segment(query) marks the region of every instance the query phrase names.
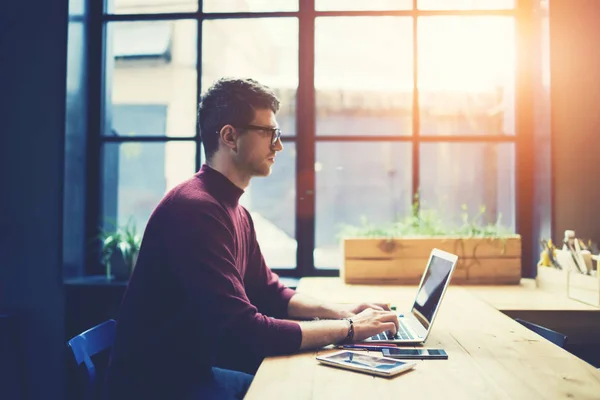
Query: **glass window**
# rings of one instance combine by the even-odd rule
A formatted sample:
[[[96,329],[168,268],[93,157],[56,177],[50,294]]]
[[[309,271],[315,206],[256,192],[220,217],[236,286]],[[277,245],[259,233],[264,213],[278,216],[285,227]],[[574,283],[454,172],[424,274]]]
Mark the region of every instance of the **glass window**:
[[[208,13],[217,12],[273,12],[294,11],[298,11],[298,0],[246,0],[242,1],[236,0],[203,0],[203,11]]]
[[[342,257],[341,252],[340,239],[344,232],[346,225],[361,226],[363,219],[372,224],[386,224],[393,221],[398,216],[402,216],[410,212],[412,193],[412,145],[408,143],[392,143],[388,142],[370,143],[339,143],[328,142],[317,144],[315,169],[317,190],[316,205],[316,231],[314,256],[315,268],[339,268]]]
[[[86,206],[85,196],[87,149],[86,145],[87,121],[87,101],[88,97],[86,68],[86,30],[83,22],[75,22],[72,18],[68,25],[68,42],[66,85],[66,100],[64,148],[64,181],[63,226],[67,229],[63,229],[63,272],[65,277],[80,276],[80,268],[84,265]],[[72,12],[83,12],[83,6],[81,2],[71,1],[75,8]]]
[[[106,230],[114,228],[115,221],[121,226],[133,220],[139,233],[143,232],[151,213],[158,204],[166,192],[185,180],[192,177],[195,171],[195,142],[184,142],[148,143],[133,142],[119,143],[105,143],[102,152],[103,159],[102,206],[101,221]]]
[[[84,0],[69,0],[69,16],[72,17],[84,16],[87,10],[87,2]]]
[[[420,201],[422,210],[435,210],[446,225],[461,225],[464,205],[472,223],[482,206],[486,210],[476,221],[484,224],[495,223],[500,217],[500,223],[511,231],[515,230],[515,158],[514,143],[423,143],[420,150]]]
[[[102,143],[101,220],[106,229],[133,220],[141,234],[152,211],[169,189],[192,176],[204,154],[196,154],[198,79],[203,92],[220,77],[249,77],[271,87],[282,103],[276,117],[286,141],[269,177],[253,179],[240,201],[250,212],[267,266],[295,270],[297,258],[296,221],[296,161],[296,136],[296,108],[299,79],[299,16],[197,19],[192,13],[188,20],[124,21],[106,22],[106,102]],[[340,239],[349,228],[367,223],[381,226],[408,215],[412,211],[413,165],[412,155],[414,75],[413,66],[413,15],[377,16],[333,16],[338,11],[377,11],[412,10],[414,0],[314,0],[315,11],[332,12],[315,18],[315,184],[315,246],[313,252],[316,269],[338,269],[342,261]],[[424,210],[435,209],[445,224],[461,224],[465,206],[471,219],[481,212],[481,223],[493,223],[501,216],[501,223],[510,230],[515,230],[515,143],[476,141],[482,135],[515,135],[516,16],[470,15],[417,16],[419,112],[419,148],[420,204]],[[108,12],[137,14],[197,12],[199,3],[204,13],[298,12],[301,0],[175,0],[112,0],[107,3]],[[516,0],[417,0],[420,10],[487,10],[515,8]],[[473,143],[443,142],[449,135],[474,135]],[[147,143],[140,136],[157,136],[178,139]],[[322,136],[349,136],[358,140],[335,142]],[[198,55],[198,21],[202,21],[202,54]],[[79,81],[68,81],[68,93],[78,90]],[[373,141],[373,136],[387,137],[389,141]],[[406,141],[393,141],[394,136]]]
[[[412,131],[412,94],[413,86],[412,19],[405,17],[321,17],[316,19],[315,37],[315,75],[317,135],[361,135],[365,136],[382,135],[410,135]]]
[[[515,135],[515,36],[514,17],[443,17],[424,17],[419,19],[419,80],[421,133],[425,135],[503,135]]]
[[[107,120],[112,129],[106,133],[115,136],[134,136],[145,135],[183,137],[194,136],[196,132],[197,96],[197,56],[197,34],[195,21],[182,20],[180,21],[116,22],[108,24],[109,34],[109,44],[107,48],[108,70],[107,92],[111,101],[106,113]],[[148,118],[153,118],[149,110],[157,105],[164,106],[165,119],[161,126],[154,124],[151,129]],[[124,108],[129,105],[139,106],[137,111],[130,109],[126,121],[115,114],[118,107]],[[114,123],[120,119],[122,124]]]
[[[185,12],[194,12],[198,11],[198,0],[123,0],[109,0],[107,3],[107,13],[116,14],[137,14],[160,13]]]
[[[424,10],[467,10],[488,9],[513,9],[516,5],[514,0],[418,0],[417,5],[418,8]]]
[[[222,77],[250,77],[272,88],[281,102],[277,118],[284,136],[295,136],[296,114],[296,92],[298,84],[298,18],[259,18],[257,19],[211,20],[203,22],[202,65],[202,91],[206,90],[213,82]]]
[[[412,0],[335,0],[315,0],[315,9],[318,11],[370,11],[393,10],[405,10],[412,9]]]
[[[296,261],[297,242],[295,238],[296,155],[295,143],[285,142],[283,151],[277,153],[276,162],[272,167],[272,174],[268,177],[254,177],[239,202],[251,212],[254,223],[258,241],[267,265],[273,268],[287,268],[291,269],[296,267]]]

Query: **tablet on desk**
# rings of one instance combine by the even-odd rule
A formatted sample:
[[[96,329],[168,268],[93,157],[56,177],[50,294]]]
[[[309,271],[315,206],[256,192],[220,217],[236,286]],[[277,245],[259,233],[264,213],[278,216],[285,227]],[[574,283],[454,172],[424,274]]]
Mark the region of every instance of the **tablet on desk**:
[[[410,370],[417,365],[412,362],[405,362],[389,358],[356,352],[347,351],[344,351],[324,356],[317,356],[317,360],[322,363],[333,366],[380,376],[390,377]]]

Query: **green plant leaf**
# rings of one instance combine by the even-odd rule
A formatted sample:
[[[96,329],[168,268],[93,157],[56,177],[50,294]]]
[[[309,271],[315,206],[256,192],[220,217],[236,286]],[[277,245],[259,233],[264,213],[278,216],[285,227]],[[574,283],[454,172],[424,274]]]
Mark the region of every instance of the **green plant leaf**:
[[[424,209],[419,203],[419,198],[417,194],[412,205],[410,214],[405,216],[399,216],[389,223],[377,225],[369,222],[365,216],[360,217],[360,225],[341,225],[338,235],[339,238],[350,237],[383,237],[387,238],[407,236],[456,236],[501,238],[515,235],[509,229],[501,224],[501,213],[498,214],[497,220],[493,223],[484,223],[483,220],[487,209],[484,205],[480,206],[478,211],[474,216],[470,217],[467,205],[462,205],[460,214],[461,224],[457,226],[448,226],[444,222],[448,218],[443,218],[436,209]]]
[[[118,251],[122,256],[125,262],[131,270],[141,246],[142,239],[140,235],[138,235],[134,219],[131,217],[125,225],[120,227],[116,226],[113,231],[104,231],[102,230],[98,237],[101,241],[101,261],[103,264],[108,266],[111,258],[115,251]]]

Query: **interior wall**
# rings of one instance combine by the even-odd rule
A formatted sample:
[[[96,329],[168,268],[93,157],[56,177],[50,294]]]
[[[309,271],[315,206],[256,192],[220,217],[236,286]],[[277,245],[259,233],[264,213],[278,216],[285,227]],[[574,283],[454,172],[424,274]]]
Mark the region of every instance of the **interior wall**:
[[[24,363],[22,374],[25,399],[64,399],[64,297],[62,279],[62,240],[63,170],[68,0],[34,0],[22,1],[10,0],[0,3],[0,288],[0,308],[18,315],[20,319],[19,329],[23,345],[18,351]]]
[[[579,238],[600,241],[600,220],[598,211],[600,202],[600,80],[600,0],[550,0],[551,116],[553,157],[553,232],[554,240],[561,240],[565,229],[574,229]]]

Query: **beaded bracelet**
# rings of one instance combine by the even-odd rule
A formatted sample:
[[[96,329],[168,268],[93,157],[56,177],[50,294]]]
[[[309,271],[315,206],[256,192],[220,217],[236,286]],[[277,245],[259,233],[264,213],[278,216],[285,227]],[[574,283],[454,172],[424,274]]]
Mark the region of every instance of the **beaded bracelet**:
[[[350,325],[349,324],[348,332],[346,338],[341,342],[344,343],[349,343],[353,342],[354,335],[354,331],[353,320],[350,318],[345,318],[343,319],[348,321]]]

